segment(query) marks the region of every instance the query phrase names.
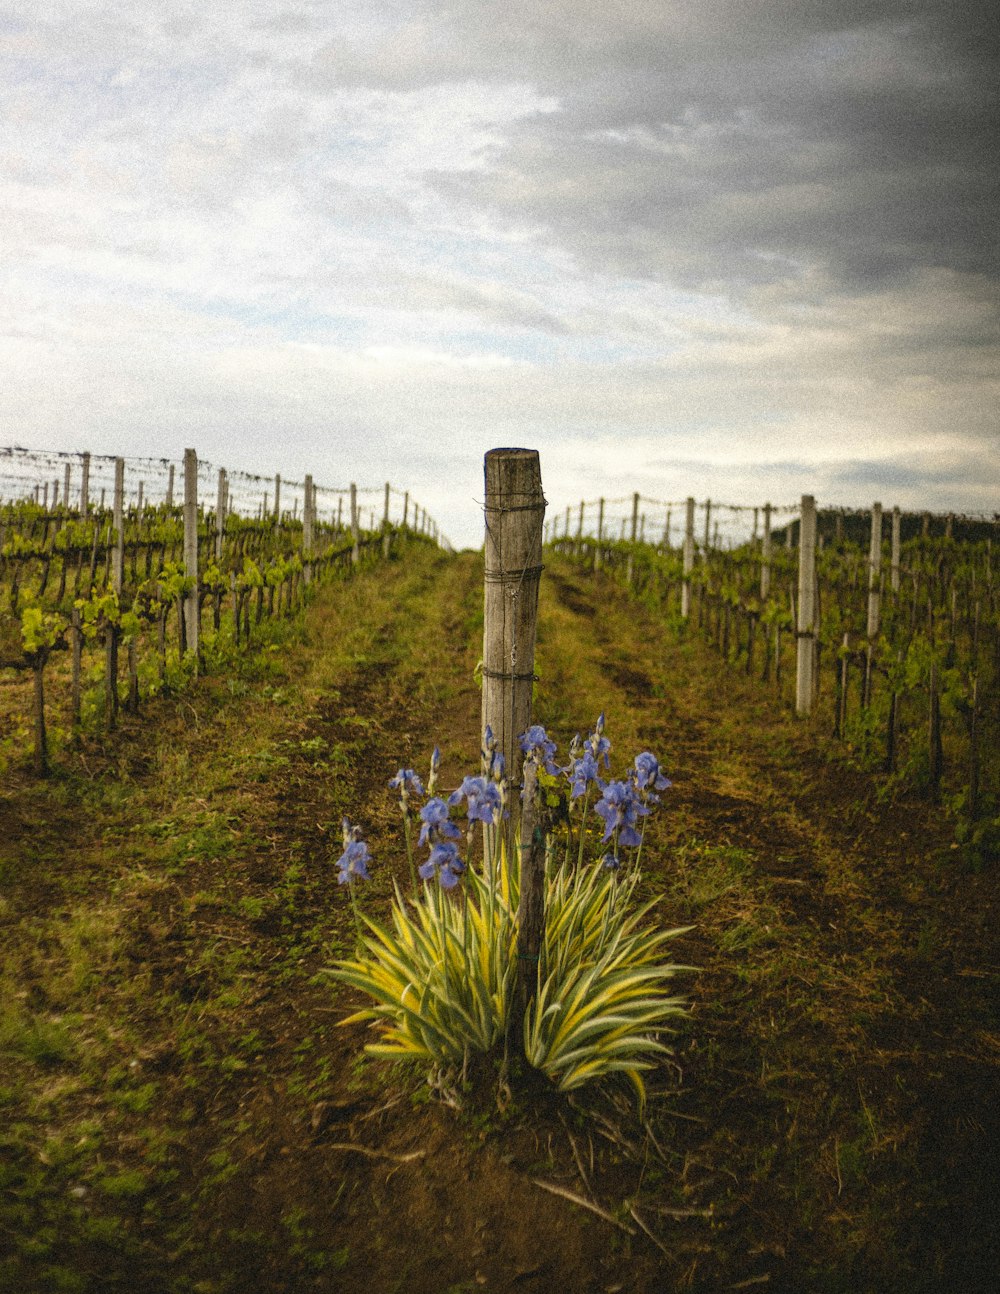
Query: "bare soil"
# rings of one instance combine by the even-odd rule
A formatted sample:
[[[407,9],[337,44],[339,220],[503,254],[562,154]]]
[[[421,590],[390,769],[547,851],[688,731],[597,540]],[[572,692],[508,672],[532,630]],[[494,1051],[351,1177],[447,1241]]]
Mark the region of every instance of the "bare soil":
[[[1000,1045],[997,875],[959,866],[941,810],[920,802],[884,802],[875,780],[845,765],[820,730],[794,720],[770,690],[727,670],[703,644],[676,634],[612,583],[553,558],[543,580],[535,716],[565,746],[604,709],[619,771],[642,749],[654,750],[674,782],[644,844],[644,883],[664,924],[694,926],[675,946],[691,1008],[642,1118],[623,1091],[598,1089],[572,1101],[531,1080],[500,1102],[491,1071],[430,1089],[421,1074],[364,1057],[365,1027],[338,1024],[357,1005],[323,973],[354,942],[350,908],[335,879],[343,815],[363,825],[377,864],[362,902],[381,914],[406,866],[389,779],[400,766],[423,768],[440,742],[448,787],[474,768],[478,750],[482,559],[419,554],[322,589],[303,622],[229,678],[207,677],[181,696],[159,699],[116,734],[61,753],[49,783],[14,768],[0,791],[0,1289],[216,1294],[231,1290],[373,1292],[522,1291],[993,1291],[1000,1264]]]

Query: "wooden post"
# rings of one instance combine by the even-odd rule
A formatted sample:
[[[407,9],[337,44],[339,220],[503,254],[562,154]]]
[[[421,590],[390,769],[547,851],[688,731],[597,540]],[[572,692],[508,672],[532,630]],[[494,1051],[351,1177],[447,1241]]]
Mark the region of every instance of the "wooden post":
[[[796,686],[796,713],[807,716],[811,711],[814,696],[816,581],[815,563],[816,543],[816,510],[814,496],[803,495],[801,501],[798,586],[797,663]]]
[[[122,592],[124,565],[124,538],[123,523],[124,501],[124,459],[119,457],[115,459],[114,496],[113,501],[113,523],[115,534],[112,580],[114,591],[120,597]]]
[[[222,557],[225,522],[226,499],[225,480],[226,476],[225,469],[220,468],[218,472],[217,485],[215,556],[217,561],[221,561]]]
[[[767,600],[770,590],[772,547],[771,524],[772,505],[768,502],[764,506],[764,520],[761,553],[760,582],[760,597],[762,602]]]
[[[662,542],[664,547],[669,550],[671,546],[671,523],[672,513],[670,508],[667,508],[666,514],[663,540]]]
[[[512,788],[519,785],[523,757],[518,739],[530,727],[538,592],[541,571],[542,535],[545,505],[537,450],[511,448],[490,450],[485,457],[485,575],[481,729],[491,728],[503,757]]]
[[[637,539],[639,502],[640,496],[638,492],[633,493],[632,507],[630,537],[632,542],[635,543]]]
[[[596,573],[600,569],[602,561],[603,532],[604,526],[604,513],[605,501],[602,496],[599,500],[598,513],[597,536],[594,554],[594,563],[593,568]]]
[[[681,616],[686,619],[690,616],[691,589],[691,574],[694,564],[694,552],[695,542],[694,538],[695,510],[696,505],[694,497],[687,497],[686,504],[685,536],[683,547],[683,578],[681,596]]]
[[[879,501],[872,504],[869,561],[867,636],[870,643],[877,637],[880,625],[880,579],[882,548],[882,509]]]
[[[895,506],[892,511],[891,534],[891,587],[894,594],[899,592],[900,582],[901,516],[899,507]]]
[[[703,548],[706,561],[710,545],[711,525],[711,499],[706,499],[704,506],[705,510],[704,529],[704,541]]]
[[[382,524],[383,535],[382,546],[382,554],[383,560],[388,560],[390,550],[391,534],[389,521],[390,509],[390,482],[385,482],[384,509]]]
[[[754,506],[753,511],[753,526],[751,539],[751,543],[755,545],[758,535],[758,528],[759,508]]]
[[[184,621],[187,648],[197,655],[199,648],[199,626],[200,614],[198,588],[198,462],[196,450],[188,448],[184,453],[184,564],[186,576],[194,581],[194,585],[184,600]]]
[[[68,508],[70,504],[71,469],[71,464],[68,460],[64,466],[63,500],[65,508]]]
[[[275,480],[274,503],[274,517],[275,523],[279,523],[281,515],[280,508],[281,474],[275,474]]]
[[[173,497],[175,477],[175,464],[170,463],[168,473],[168,481],[165,501],[167,509],[173,508]]]
[[[90,453],[85,451],[82,455],[81,500],[80,508],[82,517],[86,518],[89,513],[89,487],[90,465]]]
[[[577,530],[577,539],[581,540],[583,535],[585,508],[585,502],[581,501],[579,505],[579,510]]]
[[[313,543],[314,513],[314,494],[313,479],[310,473],[305,478],[305,494],[303,508],[303,531],[302,548],[303,574],[306,585],[310,583],[312,576],[311,563]]]
[[[137,497],[137,512],[141,514],[143,509],[144,497],[144,481],[140,480],[138,484]]]
[[[42,508],[47,514],[49,506],[49,482],[45,480],[42,495]],[[37,494],[37,486],[36,488],[36,496]]]
[[[350,486],[350,498],[352,545],[351,563],[356,566],[360,560],[359,537],[359,520],[357,500],[357,489],[356,484],[352,482]]]
[[[115,469],[112,518],[114,545],[111,557],[111,581],[114,592],[120,600],[123,585],[124,555],[123,515],[124,493],[124,459],[115,458]],[[109,733],[116,727],[119,707],[118,688],[118,664],[119,628],[117,624],[108,622],[105,629],[105,689],[106,703],[105,724]]]

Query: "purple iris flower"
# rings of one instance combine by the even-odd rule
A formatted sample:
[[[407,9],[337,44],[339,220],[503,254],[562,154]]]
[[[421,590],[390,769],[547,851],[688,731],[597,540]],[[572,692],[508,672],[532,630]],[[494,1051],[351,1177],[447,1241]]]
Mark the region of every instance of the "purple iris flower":
[[[588,748],[581,758],[576,759],[569,771],[572,782],[570,799],[575,799],[584,794],[587,788],[587,784],[592,781],[601,785],[598,775],[598,768],[596,760]]]
[[[618,845],[629,847],[641,844],[641,837],[636,828],[636,818],[649,814],[649,809],[640,801],[634,788],[629,782],[613,781],[603,787],[603,796],[595,806],[595,810],[606,822],[602,843],[608,841],[616,831]]]
[[[422,824],[417,844],[423,845],[427,843],[434,844],[446,838],[459,839],[461,834],[457,827],[449,821],[447,804],[438,796],[427,801],[420,812]]]
[[[456,845],[450,841],[440,841],[433,846],[429,858],[418,870],[422,879],[429,880],[436,874],[440,885],[446,889],[452,889],[458,882],[459,877],[466,868],[460,857]]]
[[[636,788],[647,802],[658,803],[659,797],[653,793],[667,789],[672,785],[671,781],[661,773],[659,764],[655,756],[647,751],[636,756],[634,761],[635,769],[634,777]]]
[[[549,739],[542,725],[533,725],[519,738],[521,749],[525,755],[534,758],[550,775],[557,775],[559,771],[553,761],[556,750],[556,744]]]
[[[400,768],[395,777],[390,780],[388,784],[389,788],[399,790],[400,796],[400,806],[405,814],[408,810],[408,804],[411,796],[421,796],[425,793],[420,779],[412,769],[404,769]]]
[[[601,864],[605,870],[618,870],[621,865],[621,861],[619,857],[616,853],[606,853],[601,860]]]
[[[496,783],[484,777],[465,776],[461,787],[449,796],[448,805],[458,804],[464,798],[467,802],[467,814],[470,825],[475,821],[481,821],[489,825],[497,824],[502,808],[500,791]]]
[[[352,840],[347,845],[344,852],[337,862],[339,884],[350,883],[353,879],[369,880],[370,876],[367,870],[367,864],[372,862],[367,843],[359,840]]]
[[[598,718],[594,730],[585,743],[589,748],[598,767],[603,759],[605,769],[610,769],[609,753],[611,748],[611,742],[603,736],[605,721],[603,710]]]
[[[436,788],[441,757],[439,748],[436,744],[432,753],[430,765],[430,769],[427,787],[427,793],[432,796]]]

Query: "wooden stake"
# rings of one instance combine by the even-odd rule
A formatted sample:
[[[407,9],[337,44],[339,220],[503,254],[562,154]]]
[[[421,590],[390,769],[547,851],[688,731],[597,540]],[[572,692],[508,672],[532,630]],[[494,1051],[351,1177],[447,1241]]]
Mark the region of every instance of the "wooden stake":
[[[200,606],[198,590],[198,462],[196,449],[185,449],[184,456],[184,564],[186,576],[193,580],[194,584],[184,601],[184,623],[186,648],[198,654],[199,646],[199,632]]]
[[[82,457],[81,496],[81,517],[86,518],[89,513],[89,491],[90,459],[91,457],[89,452],[83,452]]]
[[[694,564],[694,547],[695,499],[689,496],[686,501],[685,537],[683,547],[683,578],[681,594],[681,616],[685,619],[689,618],[691,598],[691,574]]]
[[[225,523],[226,501],[226,474],[225,469],[220,468],[218,472],[217,486],[215,556],[218,563],[222,558]]]
[[[503,757],[512,788],[519,785],[523,758],[518,739],[530,725],[538,592],[541,571],[542,533],[545,506],[537,451],[513,448],[492,450],[485,455],[485,571],[483,673],[481,728],[491,727]]]
[[[767,502],[764,506],[764,525],[761,552],[760,581],[760,597],[762,601],[766,601],[769,595],[771,575],[772,541],[771,536],[771,518],[772,506]]]
[[[813,679],[815,660],[815,588],[816,510],[814,496],[803,495],[801,501],[800,539],[799,548],[797,648],[796,711],[799,715],[807,715],[811,712],[814,692]]]
[[[359,536],[359,520],[357,498],[357,488],[355,483],[350,484],[350,499],[352,546],[351,561],[355,567],[360,559]]]
[[[880,624],[880,575],[882,551],[882,506],[877,502],[872,504],[871,519],[871,529],[869,559],[869,582],[867,636],[870,642],[878,636]]]
[[[120,597],[122,593],[124,568],[124,541],[123,522],[124,500],[124,458],[118,457],[115,461],[114,495],[113,502],[113,525],[115,533],[112,582],[115,593]]]

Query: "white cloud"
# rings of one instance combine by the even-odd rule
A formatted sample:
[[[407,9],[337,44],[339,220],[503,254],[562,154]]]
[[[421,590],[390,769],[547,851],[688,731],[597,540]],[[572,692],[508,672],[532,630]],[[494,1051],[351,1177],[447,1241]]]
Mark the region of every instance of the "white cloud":
[[[899,2],[867,26],[850,3],[816,12],[778,1],[754,6],[520,0],[509,5],[263,0],[237,5],[130,0],[45,0],[0,22],[0,243],[4,248],[0,418],[12,442],[175,455],[185,446],[254,471],[380,480],[389,473],[449,514],[454,539],[475,543],[477,495],[483,451],[499,443],[535,444],[553,500],[640,489],[655,497],[725,492],[737,503],[779,493],[867,491],[874,474],[955,506],[998,506],[998,487],[981,465],[997,448],[998,294],[983,202],[990,78],[957,14]]]

